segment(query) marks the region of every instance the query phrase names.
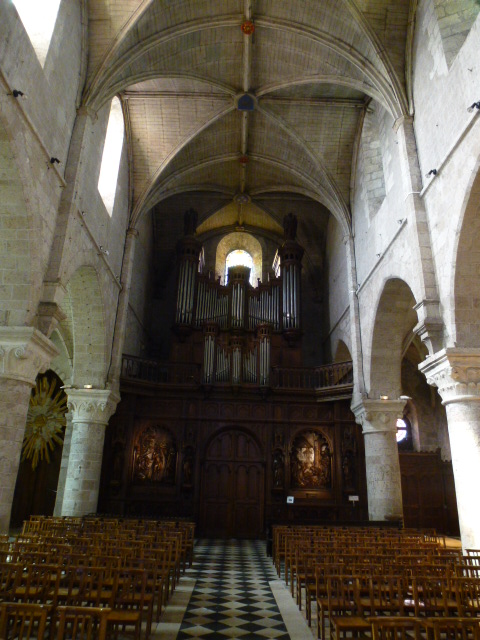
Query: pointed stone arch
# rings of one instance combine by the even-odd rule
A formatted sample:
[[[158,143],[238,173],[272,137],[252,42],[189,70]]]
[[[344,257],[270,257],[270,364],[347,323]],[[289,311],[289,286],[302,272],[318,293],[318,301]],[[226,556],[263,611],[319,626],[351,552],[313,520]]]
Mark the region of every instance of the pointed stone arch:
[[[405,281],[398,278],[392,278],[387,280],[380,295],[375,314],[371,344],[370,358],[366,365],[366,377],[369,398],[378,399],[382,396],[387,396],[391,399],[398,399],[401,394],[401,366],[405,337],[412,331],[418,320],[416,311],[412,308],[416,305],[415,298],[410,287]]]

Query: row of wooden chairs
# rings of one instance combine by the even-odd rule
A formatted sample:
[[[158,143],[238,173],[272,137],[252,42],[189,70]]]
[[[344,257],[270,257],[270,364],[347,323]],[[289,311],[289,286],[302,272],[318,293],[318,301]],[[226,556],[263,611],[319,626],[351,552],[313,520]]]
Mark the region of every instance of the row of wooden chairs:
[[[111,610],[107,608],[73,606],[60,606],[56,609],[54,618],[52,622],[52,629],[48,630],[48,618],[51,611],[50,607],[41,604],[19,603],[0,603],[0,638],[4,639],[17,638],[24,640],[35,640],[48,637],[52,640],[106,640],[108,620]]]
[[[140,638],[142,621],[146,621],[146,639],[150,635],[155,607],[158,621],[162,609],[173,592],[183,570],[191,563],[190,544],[193,550],[193,534],[191,524],[167,523],[165,527],[155,522],[151,524],[138,526],[130,521],[124,526],[118,522],[111,529],[103,530],[91,518],[86,526],[80,519],[59,519],[33,518],[31,523],[26,523],[21,535],[12,540],[0,540],[0,601],[29,605],[42,605],[46,608],[50,623],[58,626],[57,613],[58,607],[85,607],[108,610],[108,615],[103,614],[112,629],[132,627],[136,640]]]
[[[109,608],[108,622],[115,627],[132,627],[135,639],[140,639],[142,620],[146,621],[146,638],[150,636],[153,616],[153,586],[149,589],[147,584],[148,574],[142,569],[118,569],[111,573],[97,567],[71,567],[69,571],[64,573],[58,565],[29,565],[25,567],[19,564],[5,563],[0,566],[0,574],[5,580],[2,596],[5,601],[29,604],[40,604],[46,607],[49,613],[55,613],[59,606],[81,606],[99,608]]]
[[[433,531],[418,533],[369,528],[340,529],[323,527],[299,527],[275,526],[273,530],[273,558],[276,569],[280,576],[283,564],[287,584],[289,579],[289,570],[292,564],[297,544],[306,543],[312,548],[322,549],[326,553],[344,553],[346,549],[354,549],[358,553],[365,555],[372,553],[391,553],[394,549],[397,553],[400,547],[408,553],[413,552],[423,553],[427,552],[434,553],[441,547],[445,548],[445,537],[437,537]]]
[[[424,619],[428,617],[451,618],[480,618],[480,551],[472,549],[463,555],[461,549],[447,549],[443,538],[433,532],[407,532],[365,529],[342,530],[320,527],[278,527],[274,535],[274,562],[279,575],[283,575],[300,608],[305,601],[307,621],[312,625],[312,603],[316,603],[318,637],[324,639],[326,621],[330,626],[330,637],[334,640],[347,636],[367,634],[371,638],[371,618],[390,616],[400,619],[404,617]]]
[[[329,623],[331,640],[337,640],[348,633],[360,633],[369,629],[369,618],[373,616],[385,616],[426,618],[437,617],[445,618],[452,617],[460,618],[465,617],[478,619],[480,615],[480,579],[456,578],[451,581],[433,576],[418,576],[409,581],[397,576],[385,578],[365,578],[365,576],[321,576],[317,586],[316,600],[318,621],[318,637],[324,639],[327,619]]]

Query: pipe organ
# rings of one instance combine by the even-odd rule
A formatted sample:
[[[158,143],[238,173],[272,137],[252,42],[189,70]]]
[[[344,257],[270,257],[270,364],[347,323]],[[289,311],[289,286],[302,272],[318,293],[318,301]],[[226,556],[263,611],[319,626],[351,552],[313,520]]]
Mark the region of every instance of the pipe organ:
[[[185,225],[186,235],[177,245],[178,271],[177,303],[174,330],[183,342],[194,333],[203,332],[203,364],[202,381],[207,385],[222,383],[268,386],[272,364],[285,364],[284,358],[281,363],[272,361],[272,343],[283,337],[292,348],[297,345],[301,336],[301,276],[303,249],[295,240],[296,220],[292,213],[284,219],[285,241],[277,251],[275,273],[265,284],[258,281],[258,287],[252,287],[249,282],[250,268],[243,266],[230,267],[228,271],[228,283],[224,285],[210,273],[202,273],[201,266],[202,247],[196,238],[191,219],[197,220],[195,212],[189,211],[190,223]]]

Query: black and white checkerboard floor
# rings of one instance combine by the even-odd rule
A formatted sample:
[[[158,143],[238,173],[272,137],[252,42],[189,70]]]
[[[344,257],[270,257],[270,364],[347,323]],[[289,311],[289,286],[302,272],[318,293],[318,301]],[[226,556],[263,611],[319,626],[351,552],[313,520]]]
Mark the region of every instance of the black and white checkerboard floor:
[[[277,640],[311,640],[312,634],[283,584],[277,577],[270,558],[266,556],[264,543],[260,541],[233,540],[225,541],[199,540],[195,547],[195,563],[184,580],[183,603],[181,591],[173,605],[173,610],[166,612],[156,630],[155,636],[169,639],[186,640],[196,637],[209,639],[224,638],[241,638],[245,640],[256,638],[271,638]]]

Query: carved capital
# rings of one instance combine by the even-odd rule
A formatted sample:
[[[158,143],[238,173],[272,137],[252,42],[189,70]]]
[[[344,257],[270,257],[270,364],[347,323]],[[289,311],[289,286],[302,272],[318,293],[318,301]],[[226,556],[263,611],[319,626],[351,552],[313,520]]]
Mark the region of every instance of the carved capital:
[[[363,399],[360,403],[350,408],[354,414],[357,424],[361,425],[363,435],[367,435],[377,433],[392,432],[396,432],[396,420],[403,417],[403,410],[406,400],[377,400]]]
[[[115,410],[120,398],[110,390],[90,389],[65,389],[68,397],[67,407],[72,416],[72,423],[85,423],[106,425],[113,414]]]
[[[44,334],[32,327],[0,327],[0,378],[16,380],[27,383],[33,387],[38,373],[43,373],[48,367],[53,358],[58,354],[58,350]]]
[[[428,384],[437,387],[444,405],[455,402],[480,401],[480,350],[474,349],[465,349],[447,348],[428,358],[419,365],[419,369],[426,377]]]

